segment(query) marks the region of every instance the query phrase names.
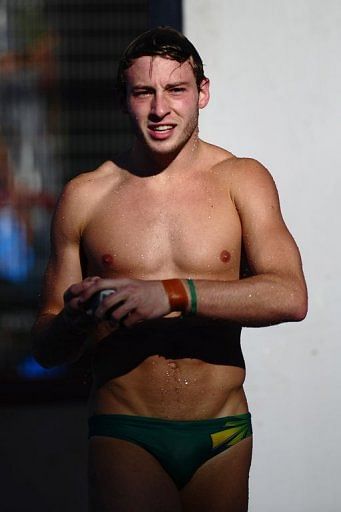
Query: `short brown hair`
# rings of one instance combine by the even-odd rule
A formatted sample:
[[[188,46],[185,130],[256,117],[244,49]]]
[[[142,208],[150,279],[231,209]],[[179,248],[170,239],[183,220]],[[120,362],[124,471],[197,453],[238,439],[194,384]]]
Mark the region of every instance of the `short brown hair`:
[[[190,59],[190,61],[196,81],[199,90],[201,83],[205,78],[202,59],[192,43],[180,32],[170,27],[157,27],[141,34],[130,43],[123,53],[119,62],[117,73],[116,87],[121,100],[126,96],[126,87],[125,72],[132,64],[135,59],[144,56],[159,56],[173,60],[182,63]]]

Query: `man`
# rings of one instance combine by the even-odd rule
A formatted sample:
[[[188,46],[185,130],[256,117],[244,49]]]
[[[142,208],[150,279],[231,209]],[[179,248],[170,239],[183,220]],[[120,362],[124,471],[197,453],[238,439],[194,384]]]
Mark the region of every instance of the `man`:
[[[36,358],[47,367],[77,359],[83,352],[87,336],[95,341],[93,366],[94,384],[90,404],[89,465],[91,506],[94,511],[213,511],[246,512],[252,439],[251,421],[243,388],[245,370],[240,345],[241,326],[261,326],[304,319],[307,307],[306,289],[298,250],[282,219],[275,185],[267,170],[255,160],[236,157],[224,149],[203,142],[198,136],[198,112],[209,102],[209,80],[204,76],[202,62],[195,48],[184,36],[169,28],[157,28],[139,36],[125,51],[118,70],[118,85],[123,105],[131,120],[135,135],[131,150],[93,172],[80,175],[67,185],[57,207],[52,230],[52,252],[45,279],[42,307],[34,329]],[[91,301],[101,290],[110,290],[95,306]]]

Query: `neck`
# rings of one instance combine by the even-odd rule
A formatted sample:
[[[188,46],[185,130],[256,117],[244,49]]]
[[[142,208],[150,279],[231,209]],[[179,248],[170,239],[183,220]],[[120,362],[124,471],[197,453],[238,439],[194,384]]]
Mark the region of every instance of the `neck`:
[[[199,155],[202,143],[198,136],[198,130],[195,131],[183,147],[171,153],[159,153],[150,151],[148,147],[138,140],[136,140],[129,154],[129,169],[135,174],[144,177],[161,174],[174,175],[179,173],[183,174],[184,170],[193,167],[197,160]]]

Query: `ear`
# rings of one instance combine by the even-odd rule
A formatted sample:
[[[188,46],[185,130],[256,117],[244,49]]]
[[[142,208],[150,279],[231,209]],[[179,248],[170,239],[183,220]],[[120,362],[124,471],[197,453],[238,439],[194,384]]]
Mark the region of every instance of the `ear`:
[[[206,78],[202,80],[202,81],[199,88],[199,94],[198,105],[200,109],[201,109],[205,108],[209,101],[210,97],[209,86],[210,88],[210,82],[208,78]]]

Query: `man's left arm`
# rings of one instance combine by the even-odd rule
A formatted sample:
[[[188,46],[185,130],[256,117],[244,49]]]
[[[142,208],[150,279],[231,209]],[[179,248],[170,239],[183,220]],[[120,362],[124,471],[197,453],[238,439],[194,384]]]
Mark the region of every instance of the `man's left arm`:
[[[307,291],[299,251],[282,218],[277,190],[271,175],[263,166],[254,160],[244,159],[239,165],[231,191],[231,196],[241,220],[244,247],[252,276],[240,280],[220,282],[200,280],[195,281],[198,297],[198,311],[200,315],[230,320],[246,326],[261,326],[275,324],[287,321],[301,321],[307,314]]]

